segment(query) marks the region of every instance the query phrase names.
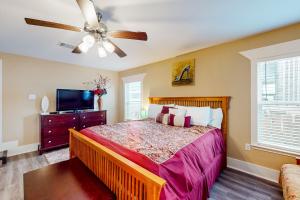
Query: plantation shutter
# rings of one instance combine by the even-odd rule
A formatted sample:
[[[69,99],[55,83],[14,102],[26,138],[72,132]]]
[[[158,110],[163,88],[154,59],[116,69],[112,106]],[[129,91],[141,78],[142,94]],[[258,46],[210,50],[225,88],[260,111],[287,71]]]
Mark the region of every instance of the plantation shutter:
[[[257,142],[259,145],[271,147],[279,150],[283,150],[298,154],[300,153],[300,57],[291,57],[293,58],[288,58],[263,62],[259,62],[257,66]]]

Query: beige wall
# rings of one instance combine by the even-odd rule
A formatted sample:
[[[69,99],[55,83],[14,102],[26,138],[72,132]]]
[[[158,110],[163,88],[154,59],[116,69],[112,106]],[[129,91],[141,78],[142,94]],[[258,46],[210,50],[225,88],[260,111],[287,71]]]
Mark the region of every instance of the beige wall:
[[[250,143],[250,105],[251,101],[250,96],[250,61],[238,54],[242,51],[288,41],[300,38],[300,24],[298,24],[236,41],[212,47],[183,55],[174,58],[125,71],[120,72],[120,105],[119,109],[123,112],[123,87],[121,78],[127,76],[140,73],[146,73],[144,81],[144,100],[146,104],[149,96],[220,96],[232,96],[230,104],[229,121],[228,156],[238,159],[262,165],[270,168],[279,169],[283,163],[294,163],[296,159],[289,157],[280,155],[259,150],[244,151],[244,147],[245,143]],[[196,82],[194,86],[171,87],[171,67],[174,62],[195,57],[196,61],[196,71],[195,76]],[[119,120],[124,118],[122,113]]]
[[[117,110],[118,86],[118,73],[91,68],[83,67],[55,62],[8,54],[0,53],[0,58],[3,62],[3,141],[5,142],[18,140],[20,146],[39,142],[39,115],[41,98],[46,94],[50,100],[50,111],[55,111],[55,103],[56,89],[59,88],[82,89],[86,89],[81,82],[92,80],[99,73],[110,77],[112,81],[112,87],[108,90],[108,95],[104,96],[104,109],[108,109],[108,122],[113,123],[117,121]],[[29,94],[37,94],[37,99],[33,101],[27,99]]]

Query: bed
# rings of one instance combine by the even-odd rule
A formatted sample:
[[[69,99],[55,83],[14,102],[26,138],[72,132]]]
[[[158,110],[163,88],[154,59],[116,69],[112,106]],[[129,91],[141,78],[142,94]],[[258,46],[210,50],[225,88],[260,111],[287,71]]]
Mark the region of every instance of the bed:
[[[221,108],[223,112],[222,130],[211,127],[201,127],[195,126],[188,129],[172,127],[168,127],[168,125],[158,124],[152,120],[144,120],[132,122],[125,122],[112,125],[97,127],[92,127],[78,132],[70,128],[70,153],[71,157],[77,157],[99,177],[116,195],[118,199],[207,199],[209,190],[223,167],[226,167],[226,146],[227,130],[229,97],[153,97],[148,100],[153,104],[173,104],[185,106],[199,106],[197,107],[209,106],[213,108]],[[149,137],[149,134],[153,134],[153,137]],[[181,138],[182,133],[186,136]]]

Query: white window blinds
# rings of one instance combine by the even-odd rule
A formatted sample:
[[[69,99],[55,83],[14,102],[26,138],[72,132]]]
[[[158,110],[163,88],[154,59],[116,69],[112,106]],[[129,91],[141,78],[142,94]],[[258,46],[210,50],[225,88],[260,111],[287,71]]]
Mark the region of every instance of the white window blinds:
[[[298,154],[300,153],[300,57],[291,57],[293,58],[288,58],[263,62],[259,62],[257,65],[257,142],[259,145],[268,146],[279,150],[283,150]]]
[[[142,83],[141,81],[137,81],[135,82],[131,82],[125,83],[125,120],[135,120],[140,119],[141,115],[142,105]]]

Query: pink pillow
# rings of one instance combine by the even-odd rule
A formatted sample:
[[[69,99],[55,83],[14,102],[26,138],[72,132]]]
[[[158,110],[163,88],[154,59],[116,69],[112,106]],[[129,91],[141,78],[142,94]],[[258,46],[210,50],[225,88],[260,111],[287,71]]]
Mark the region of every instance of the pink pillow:
[[[184,116],[180,115],[176,116],[177,115],[170,114],[169,121],[169,125],[174,126],[184,127],[189,128],[191,125],[191,116]]]
[[[169,108],[173,108],[175,107],[163,106],[162,111],[161,109],[161,113],[165,114],[169,114]]]

